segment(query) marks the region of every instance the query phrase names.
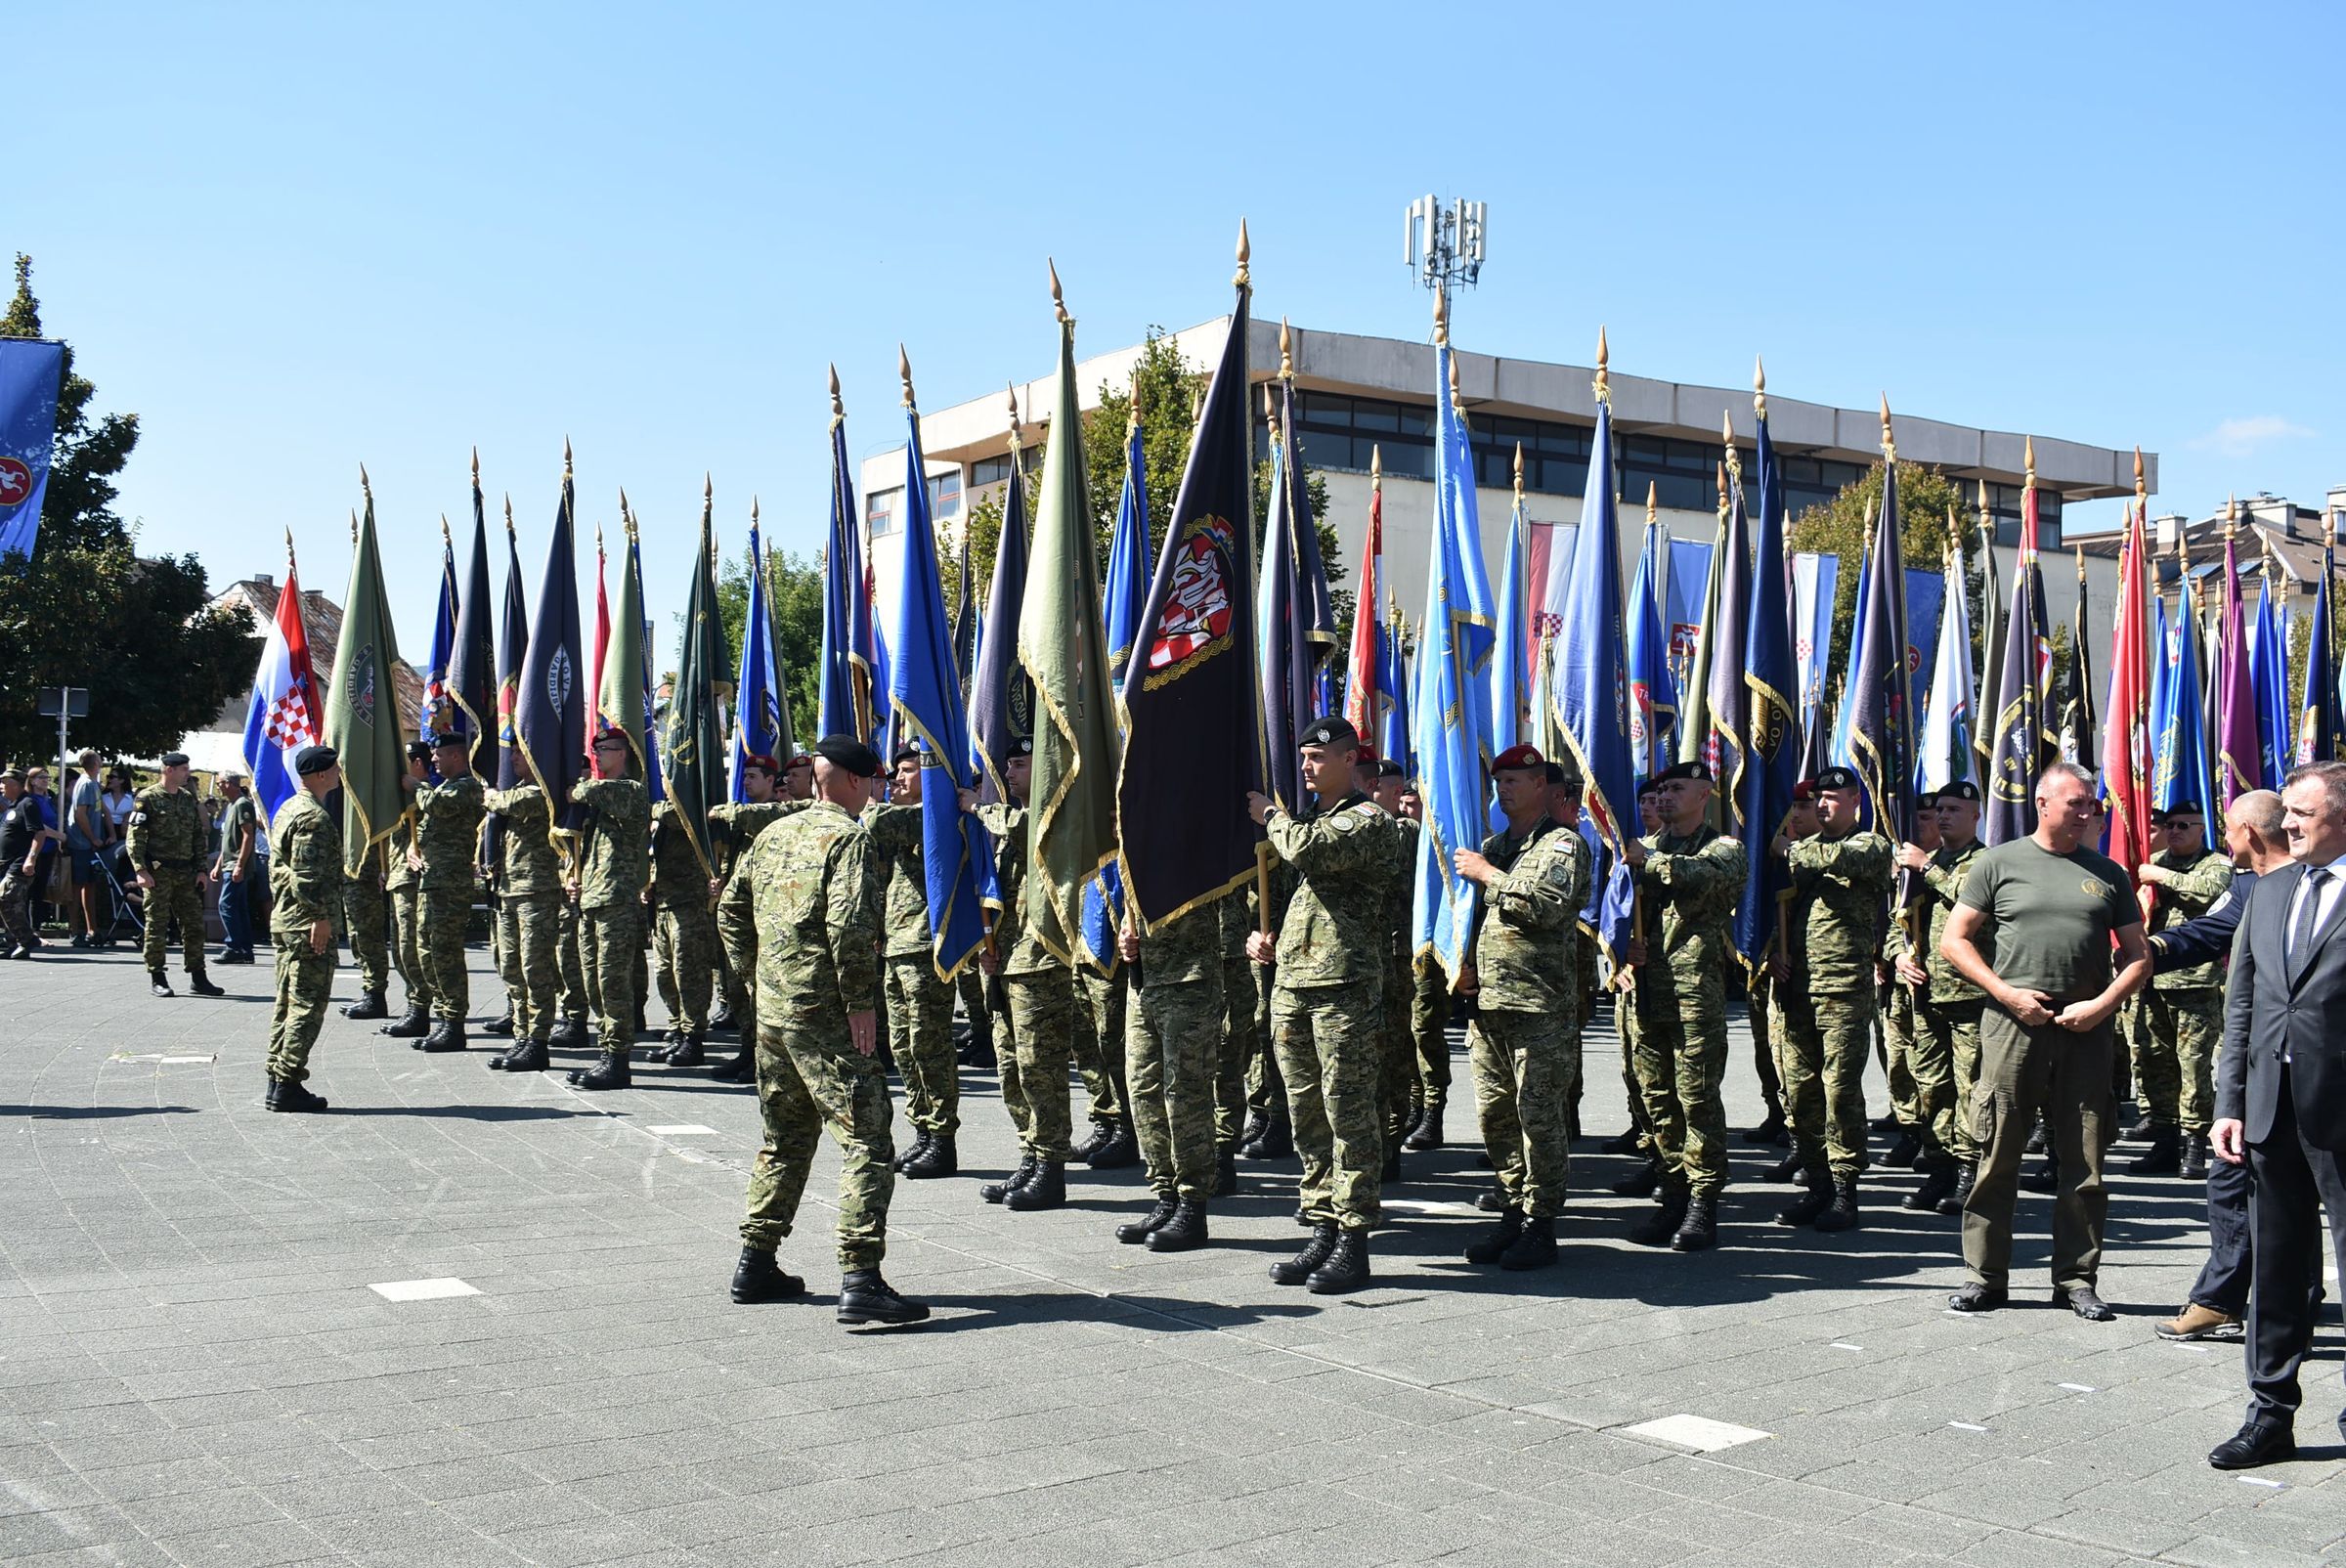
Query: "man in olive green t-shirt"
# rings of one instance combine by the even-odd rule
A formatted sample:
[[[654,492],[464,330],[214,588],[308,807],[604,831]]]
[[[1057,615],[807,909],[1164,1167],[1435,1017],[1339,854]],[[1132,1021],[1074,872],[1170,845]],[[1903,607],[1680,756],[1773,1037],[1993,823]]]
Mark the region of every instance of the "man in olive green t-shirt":
[[[1988,995],[1980,1025],[1980,1069],[1972,1109],[1980,1152],[1977,1175],[1963,1213],[1963,1249],[1970,1281],[1948,1300],[1956,1312],[1988,1311],[2007,1303],[2014,1202],[2026,1139],[2041,1110],[2059,1160],[2051,1257],[2054,1301],[2094,1322],[2115,1317],[2095,1289],[2107,1201],[2102,1160],[2114,1103],[2111,1088],[2112,1017],[2120,1000],[2137,987],[2150,961],[2127,872],[2083,844],[2096,822],[2094,775],[2075,763],[2056,763],[2040,776],[2034,793],[2038,826],[2030,837],[1995,846],[1975,860],[1940,943],[1944,958]],[[2113,974],[2112,941],[2123,964]]]

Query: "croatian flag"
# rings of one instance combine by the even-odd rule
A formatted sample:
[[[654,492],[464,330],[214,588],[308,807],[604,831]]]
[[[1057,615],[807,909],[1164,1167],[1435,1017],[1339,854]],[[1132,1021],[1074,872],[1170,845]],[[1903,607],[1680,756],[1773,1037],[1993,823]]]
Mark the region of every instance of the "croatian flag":
[[[302,600],[296,573],[289,555],[286,580],[265,640],[252,689],[242,748],[265,822],[273,822],[277,811],[299,788],[293,766],[294,756],[301,748],[319,743],[322,710],[313,673],[300,607]]]

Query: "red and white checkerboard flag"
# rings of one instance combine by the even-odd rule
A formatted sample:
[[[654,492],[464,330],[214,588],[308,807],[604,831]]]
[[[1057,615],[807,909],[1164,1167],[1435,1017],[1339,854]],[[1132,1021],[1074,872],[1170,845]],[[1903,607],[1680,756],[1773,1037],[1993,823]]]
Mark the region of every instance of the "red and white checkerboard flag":
[[[313,673],[301,609],[302,599],[288,537],[288,571],[264,643],[251,694],[242,749],[265,820],[273,821],[277,810],[298,788],[293,766],[294,753],[318,742],[322,729],[323,706]]]

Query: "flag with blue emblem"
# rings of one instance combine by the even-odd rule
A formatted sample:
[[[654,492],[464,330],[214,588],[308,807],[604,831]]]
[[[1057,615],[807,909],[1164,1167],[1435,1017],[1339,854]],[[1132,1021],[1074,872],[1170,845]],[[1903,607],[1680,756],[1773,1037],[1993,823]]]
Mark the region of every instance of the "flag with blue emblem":
[[[1108,665],[1120,733],[1125,723],[1121,687],[1139,633],[1149,587],[1149,501],[1137,380],[1128,416],[1124,456],[1125,469],[1110,544],[1104,606]],[[1107,969],[1123,917],[1122,875],[1112,859],[1086,885],[1082,926],[1084,947]]]
[[[443,514],[441,521],[443,544],[442,569],[437,588],[433,636],[420,706],[420,731],[425,738],[457,732],[457,711],[451,695],[448,676],[456,639],[458,593],[451,532]],[[438,777],[436,763],[432,775]]]
[[[1302,811],[1306,798],[1301,769],[1300,732],[1321,710],[1320,676],[1337,641],[1332,609],[1306,488],[1292,376],[1291,332],[1282,324],[1282,366],[1274,429],[1271,491],[1258,594],[1260,675],[1271,798],[1289,813]]]
[[[1935,792],[1949,783],[1971,779],[1976,770],[1973,741],[1975,688],[1967,596],[1964,590],[1964,561],[1959,543],[1951,539],[1947,551],[1943,594],[1946,606],[1936,649],[1918,748],[1916,780],[1919,791]]]
[[[1874,827],[1894,842],[1913,838],[1913,717],[1911,708],[1910,636],[1907,620],[1896,457],[1886,397],[1882,406],[1884,482],[1881,505],[1869,550],[1871,566],[1858,607],[1851,684],[1844,700],[1848,714],[1853,765],[1863,784]]]
[[[66,345],[42,339],[0,337],[0,558],[20,554],[28,562],[34,550],[54,451],[58,401],[66,365]]]
[[[494,775],[500,790],[512,790],[522,782],[522,754],[517,723],[517,708],[530,640],[528,600],[508,496],[504,508],[509,556],[501,595],[498,652],[496,710],[497,764]]]
[[[2202,804],[2211,812],[2219,806],[2228,809],[2239,794],[2267,787],[2262,765],[2259,708],[2248,645],[2247,622],[2238,575],[2238,563],[2231,512],[2227,509],[2215,680],[2217,798]]]
[[[1405,780],[1417,777],[1411,714],[1411,670],[1406,650],[1407,623],[1397,600],[1391,604],[1388,616],[1376,627],[1378,663],[1379,719],[1374,731],[1374,743],[1380,757],[1390,758],[1402,765]]]
[[[2177,606],[2165,631],[2166,672],[2160,695],[2165,711],[2156,722],[2158,745],[2152,803],[2154,810],[2164,811],[2183,802],[2210,811],[2215,792],[2213,768],[2207,745],[2200,670],[2201,622],[2187,555],[2184,560]]]
[[[2251,650],[2251,682],[2256,695],[2261,764],[2266,788],[2279,790],[2290,766],[2292,719],[2287,696],[2288,667],[2286,622],[2277,603],[2277,568],[2270,553],[2266,556]]]
[[[1735,948],[1749,961],[1758,965],[1774,938],[1779,895],[1790,885],[1788,865],[1766,851],[1790,808],[1800,766],[1802,747],[1789,558],[1786,552],[1783,466],[1774,450],[1767,418],[1762,378],[1756,373],[1756,488],[1758,511],[1751,602],[1742,660],[1748,701],[1740,813],[1749,869],[1733,928]]]
[[[1014,801],[1006,779],[1011,759],[1015,755],[1031,755],[1033,688],[1016,653],[1029,567],[1030,539],[1021,445],[1015,398],[1011,402],[1010,471],[1003,496],[1002,518],[969,694],[970,740],[978,769],[978,789],[985,805]]]
[[[738,804],[748,799],[742,773],[750,757],[764,757],[778,763],[797,751],[786,708],[787,695],[766,587],[767,565],[757,509],[754,501],[748,552],[749,591],[735,689],[735,713],[726,782],[728,800]]]
[[[521,662],[521,675],[514,706],[516,743],[546,795],[558,828],[574,829],[583,809],[570,800],[572,788],[586,773],[586,711],[593,703],[581,671],[582,646],[575,547],[575,492],[567,443],[560,498]]]

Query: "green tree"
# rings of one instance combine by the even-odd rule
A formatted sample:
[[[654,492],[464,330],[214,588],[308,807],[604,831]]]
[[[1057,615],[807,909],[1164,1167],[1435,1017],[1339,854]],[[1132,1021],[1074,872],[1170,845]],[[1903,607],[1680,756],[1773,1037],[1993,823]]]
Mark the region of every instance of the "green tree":
[[[214,610],[204,571],[195,554],[142,558],[135,551],[135,529],[116,516],[117,480],[140,434],[135,414],[94,414],[95,386],[79,372],[67,347],[51,472],[33,558],[0,571],[0,758],[45,757],[56,742],[55,722],[36,717],[31,694],[41,687],[70,684],[90,689],[90,715],[75,724],[78,739],[114,754],[156,755],[210,719],[252,678],[260,639],[242,612]],[[43,337],[38,301],[30,289],[31,258],[16,257],[16,291],[0,321],[0,337]]]
[[[1850,635],[1858,615],[1859,566],[1870,539],[1869,519],[1880,508],[1885,469],[1879,461],[1828,502],[1806,508],[1791,523],[1790,547],[1797,551],[1838,554],[1840,562],[1834,607],[1832,641],[1827,657],[1828,686],[1836,685],[1846,667]],[[1939,471],[1902,460],[1898,472],[1901,544],[1907,567],[1934,570],[1943,567],[1950,506],[1961,526],[1976,644],[1978,626],[1976,512],[1968,508],[1959,484]],[[1975,669],[1979,668],[1979,649],[1975,645]]]

